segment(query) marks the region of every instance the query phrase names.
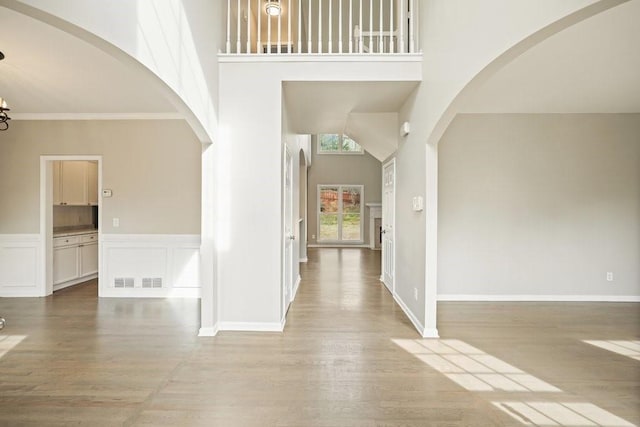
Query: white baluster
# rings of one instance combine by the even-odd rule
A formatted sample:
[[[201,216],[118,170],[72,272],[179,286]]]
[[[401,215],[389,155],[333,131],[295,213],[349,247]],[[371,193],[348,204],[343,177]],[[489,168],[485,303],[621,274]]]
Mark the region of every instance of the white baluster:
[[[349,0],[349,25],[348,30],[349,36],[349,53],[353,53],[353,15],[352,11],[353,5],[353,0]]]
[[[322,53],[322,0],[319,0],[319,6],[318,27],[318,53]]]
[[[261,27],[262,15],[261,0],[256,0],[257,2],[257,36],[256,49],[256,53],[259,54],[263,52],[261,44]]]
[[[287,14],[288,20],[288,53],[291,54],[292,52],[292,44],[291,23],[292,17],[291,10],[292,12],[291,5],[291,0],[287,0],[287,4],[288,16]]]
[[[328,32],[328,48],[327,50],[331,55],[332,51],[332,15],[333,17],[332,10],[332,6],[333,0],[329,0],[329,8],[328,15],[329,19]]]
[[[383,5],[384,1],[383,0],[379,0],[379,34],[378,53],[383,53],[384,51],[384,44],[383,23]]]
[[[399,49],[400,53],[405,53],[405,41],[404,37],[405,19],[405,4],[404,0],[399,0],[400,5],[399,6],[399,28],[400,34]]]
[[[302,0],[298,0],[298,50],[297,48],[299,55],[301,52],[302,42],[301,33],[302,35],[301,27],[302,13],[301,8],[301,4]]]
[[[395,53],[394,42],[394,0],[390,0],[390,17],[389,34],[390,32],[389,51],[391,53]]]
[[[281,52],[281,23],[282,13],[279,13],[277,17],[277,25],[278,23],[277,30],[277,53],[280,54]]]
[[[231,47],[230,38],[230,33],[231,15],[231,11],[230,7],[231,3],[229,2],[232,0],[227,0],[227,27],[226,48],[226,53],[229,54],[230,52]]]
[[[359,14],[359,25],[358,46],[358,51],[359,53],[363,53],[363,39],[362,35],[363,15],[362,0],[359,0],[360,5]]]
[[[250,23],[251,11],[251,6],[250,4],[251,0],[247,0],[247,24],[246,22],[247,30],[247,39],[246,46],[247,54],[251,54],[251,27]]]
[[[267,38],[267,53],[269,54],[273,53],[271,51],[271,25],[271,17],[272,16],[267,13],[266,12],[267,26],[267,33],[268,31]]]
[[[338,45],[339,53],[341,54],[343,50],[342,42],[342,35],[343,31],[342,26],[343,25],[342,18],[342,0],[339,0],[339,36]]]
[[[369,27],[368,32],[369,30],[369,53],[373,53],[373,0],[370,0],[369,5]]]
[[[312,15],[311,0],[309,0],[308,4],[309,14],[308,25],[309,23],[308,34],[308,43],[307,49],[309,54],[312,53]]]
[[[240,0],[237,0],[237,32],[236,49],[236,53],[239,54],[241,53],[241,5]]]
[[[415,13],[414,6],[414,0],[409,0],[409,53],[414,53],[415,48],[414,35],[414,17]]]

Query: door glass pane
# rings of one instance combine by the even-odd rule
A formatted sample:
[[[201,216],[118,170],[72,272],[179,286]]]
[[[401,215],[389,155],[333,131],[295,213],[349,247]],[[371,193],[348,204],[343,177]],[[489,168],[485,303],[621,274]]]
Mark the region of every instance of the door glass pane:
[[[361,235],[361,231],[360,220],[361,222],[360,214],[348,213],[343,214],[342,231],[342,239],[346,241],[358,241],[362,240]]]
[[[321,241],[334,241],[338,240],[338,214],[320,214],[319,239]]]
[[[320,214],[333,213],[338,213],[338,187],[320,187]]]
[[[343,217],[342,226],[342,240],[346,240],[350,241],[357,240],[361,240],[361,220],[360,216],[361,210],[361,187],[342,187],[341,191],[342,195]]]
[[[360,200],[361,196],[361,192],[359,187],[342,187],[343,213],[360,213],[361,209]]]

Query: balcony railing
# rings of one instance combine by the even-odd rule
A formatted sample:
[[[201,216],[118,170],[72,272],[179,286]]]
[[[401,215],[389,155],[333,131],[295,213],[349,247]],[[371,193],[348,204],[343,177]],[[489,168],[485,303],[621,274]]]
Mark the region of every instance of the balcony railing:
[[[388,55],[408,53],[416,53],[419,49],[416,42],[418,27],[416,9],[420,1],[410,0],[283,0],[277,1],[255,0],[227,0],[227,29],[225,53],[241,55],[262,54],[381,54]],[[277,15],[267,14],[267,6],[271,6],[273,11],[280,11]]]

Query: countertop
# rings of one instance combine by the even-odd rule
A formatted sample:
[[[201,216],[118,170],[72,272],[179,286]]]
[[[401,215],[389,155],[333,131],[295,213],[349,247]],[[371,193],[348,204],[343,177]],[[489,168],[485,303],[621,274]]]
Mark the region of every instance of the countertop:
[[[62,227],[58,230],[54,230],[53,237],[66,237],[70,236],[87,234],[96,233],[98,230],[90,226],[85,227],[70,227],[62,228]]]

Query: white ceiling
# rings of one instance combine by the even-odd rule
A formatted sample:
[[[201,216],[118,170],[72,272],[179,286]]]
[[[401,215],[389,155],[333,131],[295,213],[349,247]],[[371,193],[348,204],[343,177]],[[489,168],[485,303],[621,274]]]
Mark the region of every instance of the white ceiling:
[[[409,96],[415,89],[420,82],[284,82],[284,95],[289,111],[292,129],[301,133],[336,133],[343,132],[348,122],[350,113],[383,113],[398,112]]]
[[[7,57],[0,63],[0,97],[7,99],[14,118],[22,114],[109,114],[173,113],[177,111],[149,80],[149,74],[123,64],[104,52],[79,39],[53,27],[4,7],[0,7],[0,26],[2,33],[0,49]]]
[[[462,112],[511,113],[615,113],[640,112],[640,0],[632,0],[594,16],[555,35],[523,54],[493,76],[462,105]]]

